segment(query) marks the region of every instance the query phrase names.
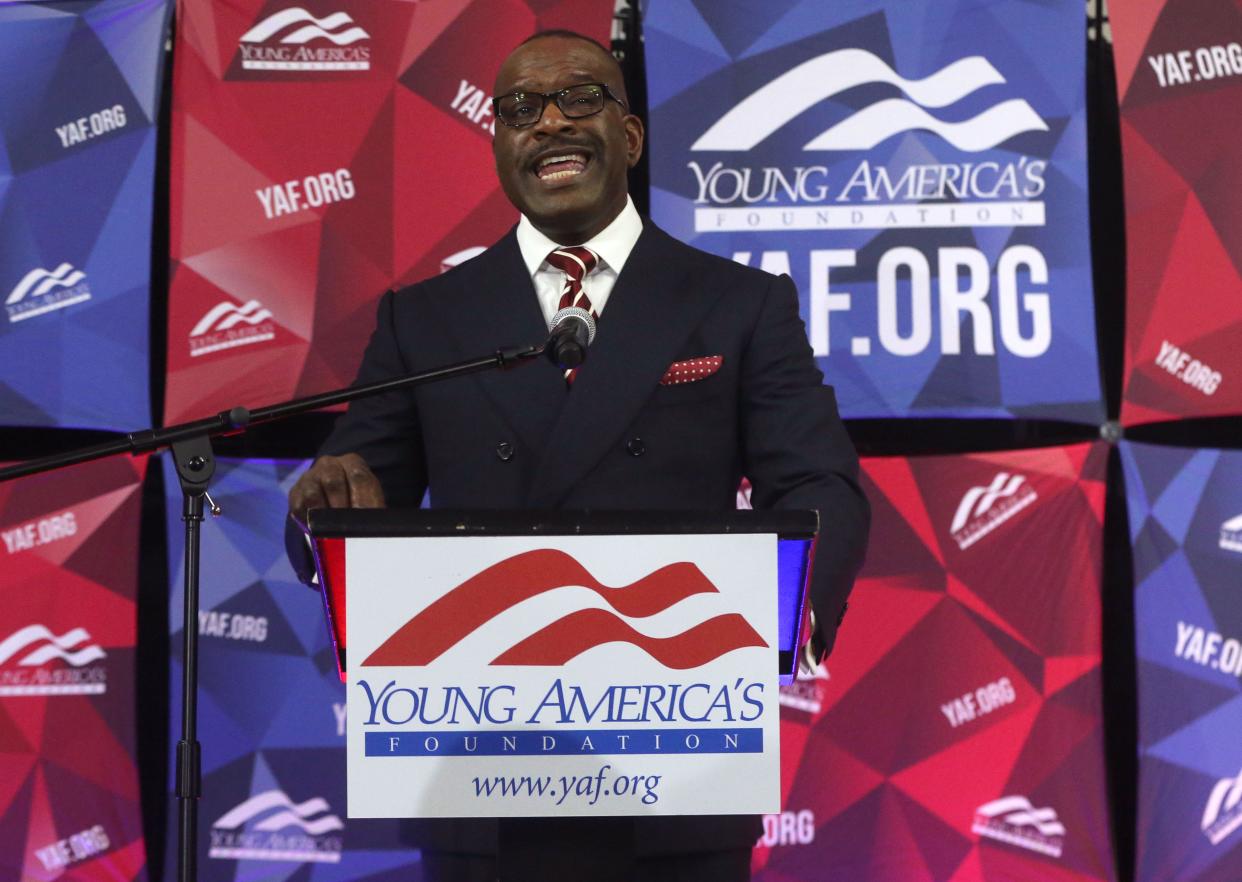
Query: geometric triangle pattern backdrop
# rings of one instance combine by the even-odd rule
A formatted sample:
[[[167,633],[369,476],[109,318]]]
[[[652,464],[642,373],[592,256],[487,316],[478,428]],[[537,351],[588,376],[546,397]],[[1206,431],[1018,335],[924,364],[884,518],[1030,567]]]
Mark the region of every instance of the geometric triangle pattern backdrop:
[[[1122,448],[1136,584],[1135,608],[1139,682],[1139,790],[1137,882],[1236,882],[1242,878],[1242,451],[1199,450],[1124,443]]]
[[[518,218],[497,183],[492,156],[491,88],[500,63],[512,47],[537,29],[572,28],[607,43],[613,4],[608,0],[304,0],[179,1],[172,115],[171,202],[171,281],[165,414],[169,424],[236,405],[257,406],[352,383],[383,290],[440,273],[498,239]]]
[[[768,882],[1011,882],[1015,880],[1110,880],[1114,878],[1102,737],[1100,572],[1106,445],[1086,444],[990,454],[863,460],[863,481],[874,512],[868,558],[850,601],[836,648],[816,678],[782,689],[783,814],[765,818],[765,834],[755,854],[755,878]]]
[[[1029,3],[981,3],[976,0],[771,0],[758,16],[750,3],[651,2],[644,24],[650,112],[651,216],[675,236],[699,248],[795,279],[812,347],[848,418],[977,416],[1059,419],[1096,424],[1104,417],[1097,354],[1089,237],[1084,18],[1082,0]]]
[[[0,310],[0,424],[20,426],[134,429],[150,423],[148,380],[149,296],[158,96],[170,5],[166,0],[85,0],[73,3],[0,3]]]
[[[135,758],[134,690],[139,527],[145,458],[113,458],[0,484],[0,774],[0,878],[7,880],[69,880],[73,882],[126,882],[147,879]]]
[[[1126,362],[1122,421],[1129,424],[1188,417],[1242,414],[1242,243],[1242,2],[1235,0],[1115,0],[1111,5],[1124,158],[1127,268]]]
[[[198,737],[202,745],[203,796],[199,801],[198,867],[201,880],[292,882],[420,878],[418,851],[399,839],[399,821],[346,819],[345,688],[339,678],[319,594],[298,582],[286,557],[283,541],[288,489],[309,463],[303,461],[219,460],[212,492],[223,513],[203,524],[199,630],[200,642]],[[170,744],[180,739],[183,567],[182,504],[175,473],[165,459],[170,571],[171,687]],[[174,878],[177,861],[177,811],[170,810],[165,878]]]

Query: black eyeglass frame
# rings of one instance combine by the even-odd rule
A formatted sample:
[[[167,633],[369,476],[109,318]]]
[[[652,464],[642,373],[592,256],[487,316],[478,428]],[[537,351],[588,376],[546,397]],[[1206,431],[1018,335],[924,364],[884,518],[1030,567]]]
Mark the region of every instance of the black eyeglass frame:
[[[492,99],[494,117],[504,125],[511,128],[523,128],[537,124],[541,119],[550,99],[554,99],[561,113],[568,119],[579,119],[598,114],[604,109],[605,103],[602,101],[599,108],[583,114],[571,114],[561,103],[561,98],[571,92],[584,87],[597,87],[601,89],[605,98],[610,98],[618,103],[627,114],[629,111],[625,101],[617,96],[606,83],[579,83],[553,92],[543,93],[518,90]],[[500,111],[500,101],[516,96],[521,96],[532,99],[538,96],[541,100],[541,107],[538,115],[533,121],[525,123],[511,123],[504,120]]]

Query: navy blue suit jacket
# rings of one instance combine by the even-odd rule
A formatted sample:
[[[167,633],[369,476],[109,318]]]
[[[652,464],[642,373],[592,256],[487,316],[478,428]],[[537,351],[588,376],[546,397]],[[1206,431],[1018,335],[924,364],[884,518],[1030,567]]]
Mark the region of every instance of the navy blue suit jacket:
[[[870,511],[858,483],[858,460],[809,347],[793,282],[690,248],[647,222],[609,298],[586,362],[569,391],[560,371],[544,360],[505,372],[490,372],[356,402],[338,423],[322,453],[360,453],[381,480],[389,507],[416,507],[429,487],[431,507],[465,509],[725,510],[734,508],[740,477],[749,477],[756,509],[816,509],[822,519],[810,594],[824,648],[831,646],[865,547]],[[513,231],[489,250],[445,274],[384,296],[357,381],[369,382],[484,355],[500,347],[540,342],[548,333]],[[750,845],[759,829],[752,818],[703,824],[697,819],[646,819],[639,825],[640,848],[677,851]],[[723,355],[720,371],[705,379],[677,386],[658,382],[673,361]],[[437,844],[457,850],[488,850],[477,829],[463,841]]]

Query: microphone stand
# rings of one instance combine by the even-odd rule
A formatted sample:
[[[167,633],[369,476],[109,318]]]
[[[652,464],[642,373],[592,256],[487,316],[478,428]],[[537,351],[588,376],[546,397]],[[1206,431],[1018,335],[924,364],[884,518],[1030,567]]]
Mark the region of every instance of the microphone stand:
[[[175,793],[179,801],[178,855],[178,882],[195,882],[197,875],[197,801],[201,795],[201,748],[197,738],[197,712],[200,528],[204,518],[204,498],[210,505],[214,516],[221,512],[207,493],[216,465],[210,438],[241,433],[249,427],[371,396],[493,369],[509,369],[543,355],[546,344],[499,349],[490,355],[401,377],[309,396],[253,410],[238,406],[210,417],[165,428],[133,432],[117,440],[89,446],[0,469],[0,483],[122,453],[143,454],[167,447],[171,450],[182,492],[185,529],[184,578],[184,623],[181,738],[176,749]]]

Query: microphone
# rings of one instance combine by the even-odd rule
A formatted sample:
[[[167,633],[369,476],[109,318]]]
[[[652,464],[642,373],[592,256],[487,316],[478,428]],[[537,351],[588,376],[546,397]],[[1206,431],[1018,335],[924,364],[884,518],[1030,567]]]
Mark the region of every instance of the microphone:
[[[563,370],[576,368],[585,361],[587,348],[596,336],[596,323],[590,312],[580,307],[571,306],[560,310],[553,316],[550,325],[550,334],[544,351],[555,365]]]

